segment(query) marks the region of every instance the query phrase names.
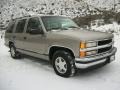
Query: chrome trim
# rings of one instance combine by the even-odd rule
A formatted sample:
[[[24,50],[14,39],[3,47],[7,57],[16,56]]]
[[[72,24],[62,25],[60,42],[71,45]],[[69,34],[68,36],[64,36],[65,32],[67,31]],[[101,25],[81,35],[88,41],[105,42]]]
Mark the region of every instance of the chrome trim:
[[[82,49],[79,50],[81,51],[89,51],[98,49],[107,47],[111,46],[114,42],[110,42],[112,43],[100,46],[88,48]]]
[[[95,62],[87,64],[85,64],[75,63],[76,68],[84,69],[98,64],[104,63],[106,60],[107,59],[105,59]]]
[[[97,46],[98,48],[98,42],[101,41],[108,40],[112,39],[112,42],[110,42],[114,44],[114,40],[113,39],[114,37],[110,38],[109,38],[97,40],[90,41],[86,41],[86,43],[96,42],[97,44],[96,48]],[[110,44],[110,43],[109,42],[109,44]],[[92,48],[92,47],[91,46],[91,48]],[[94,48],[94,47],[93,46],[93,48]]]
[[[104,63],[106,60],[107,59],[104,59],[96,62],[94,62],[87,64],[75,63],[76,68],[84,69],[98,64]]]
[[[113,48],[112,52],[104,54],[105,55],[102,55],[94,57],[81,59],[79,58],[75,58],[75,61],[85,62],[88,61],[92,61],[94,62],[86,63],[81,63],[77,62],[79,63],[75,62],[75,64],[76,68],[85,69],[99,64],[105,63],[107,59],[105,58],[111,56],[111,55],[115,55],[115,54],[117,50],[118,49],[114,47],[114,50]],[[110,61],[112,60],[109,61],[111,62],[114,60]],[[98,59],[100,60],[97,60]],[[96,61],[95,62],[95,60],[96,60]]]
[[[108,53],[111,51],[112,51],[113,47],[111,49],[105,52],[94,54],[87,56],[85,57],[89,57],[96,56]],[[97,51],[98,53],[98,48]]]
[[[111,52],[105,53],[106,54],[101,54],[97,56],[88,57],[82,58],[75,58],[75,61],[87,62],[88,61],[93,61],[107,57],[112,55],[116,53],[117,49],[118,48],[114,47]]]

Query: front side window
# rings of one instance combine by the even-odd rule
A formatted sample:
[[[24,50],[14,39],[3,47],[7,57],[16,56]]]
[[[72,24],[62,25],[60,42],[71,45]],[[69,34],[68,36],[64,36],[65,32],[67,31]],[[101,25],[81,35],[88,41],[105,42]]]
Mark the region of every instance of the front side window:
[[[23,33],[26,21],[26,19],[23,19],[18,21],[15,33]]]
[[[70,19],[66,17],[56,16],[46,16],[44,17],[45,16],[41,17],[42,20],[45,27],[47,31],[56,30],[69,30],[69,28],[78,28],[77,24]]]
[[[42,32],[42,25],[41,25],[38,17],[32,17],[34,18],[30,18],[28,22],[27,31],[25,32],[29,33],[32,29],[33,32],[33,30],[37,30],[40,31],[41,30]]]

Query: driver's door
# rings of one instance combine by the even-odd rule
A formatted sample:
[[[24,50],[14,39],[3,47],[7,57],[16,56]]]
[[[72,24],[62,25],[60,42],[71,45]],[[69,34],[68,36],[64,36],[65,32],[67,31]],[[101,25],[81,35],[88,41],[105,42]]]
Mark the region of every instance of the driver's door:
[[[27,51],[40,54],[44,54],[45,49],[44,51],[44,49],[46,41],[46,37],[44,36],[44,32],[42,26],[38,17],[33,17],[29,19],[27,26],[26,32],[26,36],[24,38],[24,50]],[[34,33],[37,32],[39,33]]]

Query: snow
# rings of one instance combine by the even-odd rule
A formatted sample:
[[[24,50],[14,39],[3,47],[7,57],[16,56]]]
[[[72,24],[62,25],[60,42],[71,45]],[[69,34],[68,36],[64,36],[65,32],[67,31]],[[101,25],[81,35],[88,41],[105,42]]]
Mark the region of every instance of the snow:
[[[95,29],[94,30],[106,32],[107,31],[115,31],[115,45],[117,48],[116,60],[108,65],[105,66],[98,69],[87,72],[79,72],[76,76],[68,78],[63,78],[55,74],[53,69],[49,62],[31,57],[25,56],[21,59],[15,60],[10,57],[9,50],[8,48],[4,46],[4,39],[0,39],[0,90],[73,90],[77,89],[86,90],[119,90],[120,86],[120,55],[120,35],[120,26],[115,23],[111,24],[110,24],[98,27],[94,26],[91,27],[91,29]],[[29,1],[23,0],[2,0],[4,1],[0,1],[0,7],[1,5],[0,11],[2,11],[1,18],[1,22],[5,22],[4,23],[12,18],[20,17],[26,15],[31,14],[29,15],[38,14],[46,14],[51,12],[49,11],[53,11],[54,14],[59,15],[61,14],[72,17],[80,16],[84,16],[86,13],[89,14],[89,10],[88,9],[87,11],[88,5],[91,10],[97,11],[94,8],[104,9],[105,7],[108,11],[109,10],[114,7],[113,6],[114,0],[107,0],[107,3],[105,3],[106,0],[54,0],[27,0]],[[116,7],[117,11],[120,11],[119,5],[117,5],[117,4],[119,0],[115,0],[116,2]],[[96,14],[99,13],[100,12],[96,12]],[[54,5],[51,4],[54,3]],[[79,1],[81,2],[76,2]]]
[[[49,62],[31,57],[27,56],[24,56],[24,58],[15,60],[11,58],[9,53],[8,50],[9,50],[8,48],[4,46],[4,39],[1,39],[0,37],[0,90],[119,90],[120,86],[120,55],[120,37],[119,35],[115,35],[115,46],[116,46],[118,50],[116,56],[116,60],[113,62],[105,66],[98,69],[93,70],[86,72],[79,72],[76,76],[68,78],[63,78],[55,74],[53,69]]]
[[[38,14],[36,15],[43,14],[51,14],[49,13],[56,15],[66,15],[66,16],[74,18],[74,17],[79,16],[85,16],[86,14],[90,14],[89,9],[88,11],[88,7],[94,11],[96,11],[92,14],[99,14],[99,11],[98,11],[94,8],[88,5],[90,4],[86,1],[80,0],[81,1],[73,0],[2,0],[4,1],[0,1],[0,6],[3,8],[0,8],[1,12],[1,22],[5,23],[4,24],[9,20],[13,18],[15,18],[29,15]]]
[[[114,31],[114,33],[119,34],[120,34],[120,25],[116,22],[114,22],[110,24],[107,24],[99,26],[96,25],[92,26],[91,27],[92,30],[104,32],[109,32]]]

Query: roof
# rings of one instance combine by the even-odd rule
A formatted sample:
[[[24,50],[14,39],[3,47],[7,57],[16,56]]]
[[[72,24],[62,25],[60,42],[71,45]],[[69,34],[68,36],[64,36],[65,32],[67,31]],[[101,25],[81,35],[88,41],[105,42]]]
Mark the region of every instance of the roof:
[[[12,19],[13,20],[25,18],[32,17],[39,17],[37,16],[42,17],[44,16],[45,17],[52,16],[50,17],[54,16],[58,16],[67,17],[64,15],[27,15],[29,16],[25,16]]]

